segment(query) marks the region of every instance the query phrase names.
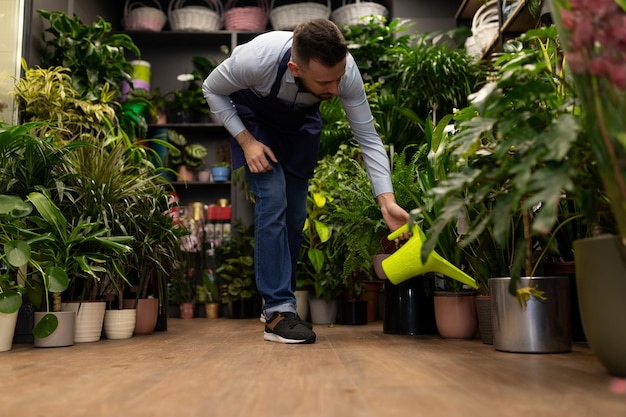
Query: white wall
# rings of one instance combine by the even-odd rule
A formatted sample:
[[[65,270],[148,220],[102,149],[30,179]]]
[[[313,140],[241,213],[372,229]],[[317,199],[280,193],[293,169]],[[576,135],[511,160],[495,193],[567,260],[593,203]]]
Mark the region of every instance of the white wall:
[[[22,51],[22,27],[24,8],[24,2],[21,0],[0,0],[0,121],[11,124],[16,121],[16,108],[13,98],[9,93],[14,90],[14,86],[15,80],[20,76],[20,67],[19,63]]]

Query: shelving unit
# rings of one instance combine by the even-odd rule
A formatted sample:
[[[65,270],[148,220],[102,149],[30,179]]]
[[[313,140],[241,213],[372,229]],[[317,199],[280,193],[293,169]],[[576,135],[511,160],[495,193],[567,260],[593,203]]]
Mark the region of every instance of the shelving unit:
[[[483,58],[488,56],[492,53],[501,49],[502,42],[506,39],[516,36],[532,28],[534,28],[539,20],[539,17],[533,17],[527,6],[527,0],[520,0],[516,7],[512,11],[506,20],[502,23],[502,1],[498,0],[498,7],[501,9],[499,15],[501,24],[498,32],[487,45]],[[456,12],[455,17],[458,25],[471,25],[471,21],[474,15],[480,7],[484,4],[484,0],[462,0]]]
[[[180,74],[190,73],[194,69],[192,60],[194,56],[206,56],[218,62],[226,58],[222,50],[223,44],[231,50],[237,45],[247,41],[258,35],[258,32],[242,32],[220,31],[208,33],[194,32],[180,32],[167,30],[160,32],[121,32],[128,34],[141,51],[141,59],[151,63],[151,89],[158,88],[163,93],[181,89],[185,86],[176,78]],[[237,219],[248,225],[252,222],[251,205],[236,188],[233,182],[188,182],[174,181],[172,183],[183,206],[193,202],[202,202],[206,204],[214,204],[218,199],[226,198],[231,202],[233,219]],[[162,128],[173,129],[184,135],[190,143],[199,143],[207,147],[208,153],[204,163],[207,168],[217,161],[216,156],[217,148],[221,146],[228,148],[229,134],[221,124],[211,123],[201,123],[183,124],[167,123],[169,124],[149,126],[151,129]]]

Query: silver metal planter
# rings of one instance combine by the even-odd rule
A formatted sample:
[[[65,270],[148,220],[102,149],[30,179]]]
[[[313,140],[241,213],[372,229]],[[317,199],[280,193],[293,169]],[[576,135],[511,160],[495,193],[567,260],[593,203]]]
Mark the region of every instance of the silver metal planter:
[[[571,351],[571,334],[569,284],[568,277],[549,276],[551,277],[521,277],[519,287],[530,285],[542,291],[547,300],[543,301],[531,297],[525,309],[520,306],[516,297],[509,293],[509,285],[511,278],[507,277],[490,279],[494,348],[500,351],[527,353],[558,353]]]

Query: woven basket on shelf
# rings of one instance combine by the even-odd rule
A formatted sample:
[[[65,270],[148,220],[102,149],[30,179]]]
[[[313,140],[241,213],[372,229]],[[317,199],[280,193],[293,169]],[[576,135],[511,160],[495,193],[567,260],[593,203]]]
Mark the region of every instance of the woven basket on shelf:
[[[342,0],[342,6],[333,11],[330,18],[337,24],[342,25],[354,26],[364,24],[363,18],[369,16],[380,16],[387,17],[388,11],[383,5],[367,1],[355,0]],[[349,2],[354,1],[354,4]]]
[[[491,0],[486,4],[481,6],[477,11],[473,17],[471,30],[473,34],[466,41],[465,45],[467,53],[476,60],[480,60],[497,34],[499,29],[498,7],[496,0]]]
[[[257,0],[258,7],[251,6],[249,7],[236,7],[237,0],[228,0],[224,8],[224,25],[226,30],[258,31],[262,31],[266,29],[268,23],[269,13],[269,6],[267,0]]]
[[[327,0],[325,5],[309,1],[310,2],[297,3],[274,7],[274,0],[272,0],[270,7],[270,13],[269,17],[271,25],[274,30],[292,30],[300,23],[311,19],[320,18],[329,18],[331,11],[331,0]]]
[[[158,7],[149,7],[139,1],[133,2],[126,0],[122,22],[124,29],[128,31],[155,31],[157,32],[162,30],[167,20],[167,18],[161,7],[160,3],[156,0],[151,1]]]
[[[220,0],[204,0],[208,7],[200,6],[190,6],[182,7],[186,0],[171,0],[168,9],[168,15],[171,30],[178,31],[212,32],[220,29],[222,21],[223,10]]]

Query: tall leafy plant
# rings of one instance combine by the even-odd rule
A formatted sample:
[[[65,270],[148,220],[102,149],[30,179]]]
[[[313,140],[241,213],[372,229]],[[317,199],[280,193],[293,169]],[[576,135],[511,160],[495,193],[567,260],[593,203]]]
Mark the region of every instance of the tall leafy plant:
[[[467,245],[489,232],[499,247],[505,246],[515,229],[510,224],[517,218],[523,218],[524,234],[517,236],[510,274],[517,279],[524,268],[530,276],[532,257],[532,237],[548,233],[552,230],[558,217],[559,203],[564,192],[574,196],[581,189],[573,185],[577,182],[583,184],[593,183],[593,178],[583,175],[589,171],[578,169],[588,161],[588,144],[579,134],[580,128],[572,98],[562,71],[562,59],[557,46],[555,28],[530,31],[519,40],[507,43],[505,53],[494,62],[499,76],[472,96],[470,105],[456,113],[454,117],[457,132],[449,138],[448,151],[456,160],[458,171],[451,174],[433,190],[433,194],[446,201],[423,248],[423,257],[432,250],[442,230],[463,211],[471,215],[469,231],[461,246]],[[515,293],[515,278],[510,289]],[[598,186],[587,189],[595,191]]]
[[[122,80],[132,84],[132,66],[126,58],[128,52],[140,57],[140,51],[127,34],[109,34],[112,30],[111,24],[101,17],[91,25],[83,24],[78,16],[71,17],[60,11],[51,11],[39,10],[38,13],[49,23],[49,27],[42,33],[45,49],[42,59],[42,67],[55,67],[60,66],[72,69],[72,82],[75,89],[80,93],[82,98],[88,101],[101,100],[101,91],[111,91],[111,99],[116,99],[120,94]]]

